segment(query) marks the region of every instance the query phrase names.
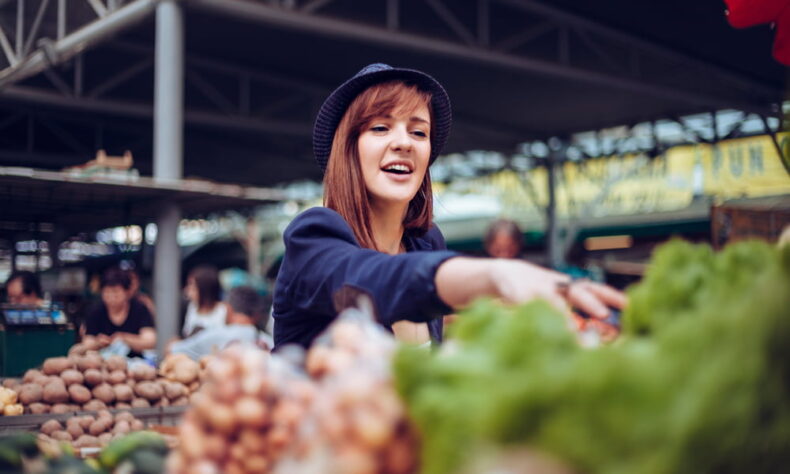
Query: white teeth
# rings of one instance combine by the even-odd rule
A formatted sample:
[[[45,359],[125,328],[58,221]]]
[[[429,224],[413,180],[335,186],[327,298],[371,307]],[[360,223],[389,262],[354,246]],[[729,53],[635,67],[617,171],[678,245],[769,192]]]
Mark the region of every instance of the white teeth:
[[[410,172],[410,170],[406,165],[402,164],[393,164],[386,167],[385,170],[389,171],[393,171]]]

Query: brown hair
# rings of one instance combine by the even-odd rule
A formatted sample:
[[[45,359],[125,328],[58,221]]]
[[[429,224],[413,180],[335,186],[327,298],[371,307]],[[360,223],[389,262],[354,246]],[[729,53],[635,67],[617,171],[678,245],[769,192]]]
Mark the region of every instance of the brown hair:
[[[219,280],[218,272],[215,267],[208,265],[199,265],[189,272],[188,278],[194,279],[197,290],[198,298],[198,309],[212,309],[220,299],[221,295],[221,286]]]
[[[431,94],[403,81],[390,81],[371,86],[358,95],[347,109],[336,130],[324,179],[324,206],[338,212],[348,223],[354,232],[356,239],[362,247],[377,250],[370,221],[370,200],[363,178],[358,150],[358,139],[365,127],[376,117],[404,111],[409,113],[422,105],[428,106],[431,122],[433,126],[433,112],[431,108]],[[415,235],[422,235],[430,228],[432,220],[432,190],[429,172],[427,170],[419,190],[409,204],[403,224],[406,232]],[[431,142],[433,145],[434,129],[431,125]]]

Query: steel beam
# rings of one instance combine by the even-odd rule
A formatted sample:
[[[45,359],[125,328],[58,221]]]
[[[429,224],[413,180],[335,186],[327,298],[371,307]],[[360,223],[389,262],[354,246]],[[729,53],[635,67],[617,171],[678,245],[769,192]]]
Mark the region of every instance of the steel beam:
[[[67,97],[53,92],[47,92],[24,86],[12,86],[0,92],[0,99],[9,102],[23,102],[73,110],[94,112],[103,114],[150,120],[153,115],[152,109],[149,105],[115,100]],[[183,114],[186,124],[201,126],[212,127],[228,130],[277,134],[300,137],[310,137],[312,132],[312,124],[277,120],[266,120],[247,117],[231,117],[194,110],[188,110]]]
[[[443,40],[399,32],[393,32],[381,27],[366,25],[269,7],[263,4],[237,0],[191,0],[190,5],[243,20],[259,22],[311,33],[371,42],[423,52],[438,54],[495,66],[544,75],[611,88],[616,88],[707,108],[732,108],[769,115],[773,114],[769,107],[723,97],[688,91],[611,74],[588,70],[542,60],[489,51]]]
[[[759,91],[764,94],[769,95],[781,94],[781,90],[731,70],[697,59],[675,50],[646,40],[640,37],[596,22],[588,18],[565,11],[546,2],[534,0],[495,0],[500,3],[509,5],[556,20],[570,26],[579,28],[601,34],[624,44],[638,47],[643,50],[649,52],[708,71],[716,77],[728,80],[744,88]]]
[[[136,24],[150,15],[156,7],[158,0],[137,0],[95,21],[52,43],[52,50],[56,57],[48,58],[42,50],[37,50],[24,59],[19,58],[19,63],[0,71],[0,90],[15,82],[43,71],[52,65],[53,58],[57,64],[66,61],[78,53],[87,49],[99,42]],[[18,51],[23,46],[20,42],[17,46]]]

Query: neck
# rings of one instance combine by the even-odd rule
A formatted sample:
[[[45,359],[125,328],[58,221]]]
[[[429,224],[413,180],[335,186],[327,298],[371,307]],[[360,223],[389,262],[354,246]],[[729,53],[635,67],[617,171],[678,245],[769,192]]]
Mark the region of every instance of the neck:
[[[386,205],[372,206],[371,211],[371,224],[376,245],[379,251],[392,255],[400,253],[401,243],[404,231],[403,222],[409,204],[397,205]]]

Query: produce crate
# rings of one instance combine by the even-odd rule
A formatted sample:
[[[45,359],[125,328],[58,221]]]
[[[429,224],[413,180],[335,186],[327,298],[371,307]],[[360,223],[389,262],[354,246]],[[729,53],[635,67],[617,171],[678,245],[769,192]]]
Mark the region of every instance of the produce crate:
[[[16,432],[37,432],[43,423],[52,419],[65,423],[65,421],[73,416],[90,415],[95,415],[95,412],[85,411],[79,411],[62,414],[51,414],[8,416],[0,416],[0,436]],[[176,407],[155,407],[149,408],[115,409],[108,410],[113,414],[122,411],[128,411],[145,423],[147,427],[155,426],[177,426],[182,416],[187,410],[188,406],[178,406]]]

